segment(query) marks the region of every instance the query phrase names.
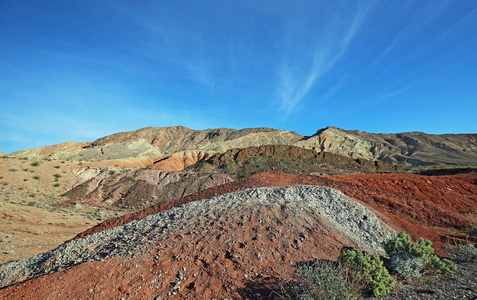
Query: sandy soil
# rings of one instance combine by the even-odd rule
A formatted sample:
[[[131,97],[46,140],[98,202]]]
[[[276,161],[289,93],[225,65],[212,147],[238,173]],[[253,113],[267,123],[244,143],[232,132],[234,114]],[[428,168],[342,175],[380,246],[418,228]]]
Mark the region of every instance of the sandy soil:
[[[0,158],[0,264],[14,260],[22,259],[54,248],[76,234],[91,227],[101,221],[86,214],[90,210],[86,208],[84,210],[78,209],[73,210],[57,207],[64,199],[60,195],[67,191],[76,177],[73,171],[80,167],[77,163],[52,161],[39,161],[37,166],[36,161],[13,158]]]

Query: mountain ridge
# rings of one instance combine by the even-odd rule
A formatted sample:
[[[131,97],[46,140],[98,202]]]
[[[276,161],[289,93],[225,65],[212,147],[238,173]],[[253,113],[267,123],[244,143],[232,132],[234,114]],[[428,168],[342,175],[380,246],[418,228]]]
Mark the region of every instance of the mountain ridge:
[[[172,126],[168,127],[146,127],[133,131],[117,133],[100,138],[92,142],[80,143],[69,142],[60,144],[13,152],[9,156],[20,157],[24,156],[39,159],[69,160],[89,162],[144,158],[156,160],[167,157],[179,152],[194,151],[200,151],[202,156],[208,157],[216,153],[223,153],[230,149],[239,148],[258,147],[264,145],[290,145],[312,150],[318,152],[328,152],[349,157],[355,159],[360,158],[397,164],[414,166],[421,165],[456,164],[477,164],[477,134],[429,134],[421,132],[389,133],[372,133],[356,130],[346,130],[331,126],[320,129],[314,134],[310,136],[304,136],[292,131],[274,129],[263,127],[238,129],[222,128],[199,130],[193,130],[183,126]]]

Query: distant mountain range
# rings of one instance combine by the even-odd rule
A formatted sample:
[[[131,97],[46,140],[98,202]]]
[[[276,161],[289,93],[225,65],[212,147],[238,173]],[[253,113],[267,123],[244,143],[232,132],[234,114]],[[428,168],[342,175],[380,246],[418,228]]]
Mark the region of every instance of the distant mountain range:
[[[477,134],[446,134],[438,135],[415,132],[388,134],[379,134],[329,127],[321,129],[311,136],[300,135],[295,132],[265,128],[248,128],[239,130],[223,128],[202,130],[194,130],[181,126],[174,127],[149,127],[129,132],[121,132],[98,139],[92,142],[82,143],[70,142],[10,153],[9,156],[43,159],[95,162],[102,161],[112,165],[143,166],[152,165],[162,169],[182,169],[199,161],[231,149],[255,147],[266,145],[289,145],[320,152],[327,152],[352,158],[387,162],[393,164],[414,166],[419,165],[454,164],[477,164]]]

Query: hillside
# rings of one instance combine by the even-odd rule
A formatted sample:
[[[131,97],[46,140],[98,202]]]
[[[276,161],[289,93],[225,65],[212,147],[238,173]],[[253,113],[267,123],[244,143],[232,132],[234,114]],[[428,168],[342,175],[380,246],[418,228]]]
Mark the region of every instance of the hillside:
[[[255,281],[259,282],[271,276],[289,276],[294,262],[313,259],[318,254],[324,258],[334,258],[343,246],[358,245],[377,253],[382,253],[381,242],[392,235],[392,231],[386,226],[367,208],[331,188],[310,186],[293,186],[274,188],[255,188],[222,195],[207,200],[192,202],[149,217],[65,244],[56,249],[25,260],[0,266],[0,288],[22,279],[44,276],[28,281],[28,289],[36,291],[36,296],[58,298],[66,291],[80,298],[88,298],[88,290],[102,291],[102,298],[117,298],[124,295],[141,298],[167,297],[171,299],[196,298],[203,295],[208,299],[233,295],[239,296],[238,290]],[[24,293],[13,287],[2,290],[0,294],[8,299]],[[55,280],[55,271],[61,272],[62,281]],[[95,278],[104,277],[103,281],[90,280],[93,272]],[[54,281],[58,292],[53,292],[50,287]],[[112,281],[107,278],[121,279]]]
[[[282,174],[271,171],[204,190],[186,197],[163,201],[152,207],[132,214],[110,219],[55,249],[24,260],[0,266],[0,296],[9,299],[36,297],[54,299],[62,299],[72,294],[80,298],[88,298],[93,295],[109,298],[131,297],[135,298],[178,299],[202,297],[206,299],[260,299],[278,289],[281,281],[294,279],[294,266],[317,259],[334,260],[343,247],[358,246],[373,253],[382,253],[380,243],[395,232],[405,230],[415,238],[420,236],[433,240],[436,251],[442,256],[446,239],[463,241],[469,237],[455,229],[467,229],[470,221],[462,214],[477,210],[477,174],[467,174],[439,177],[399,175],[362,175],[326,177]],[[427,186],[429,190],[417,195],[414,187]],[[449,189],[453,191],[451,204],[446,199]],[[402,182],[393,186],[387,185]]]
[[[293,174],[311,174],[315,175],[328,174],[351,174],[385,172],[390,172],[398,170],[399,166],[394,166],[388,163],[379,161],[371,161],[360,158],[356,159],[328,152],[319,152],[294,146],[284,145],[264,145],[257,147],[253,147],[234,149],[230,149],[223,153],[218,153],[202,159],[196,163],[187,168],[187,170],[202,173],[225,173],[237,178],[243,178],[256,173],[271,171],[275,171]]]
[[[377,134],[354,130],[348,131],[333,127],[328,127],[317,131],[312,137],[307,137],[295,144],[295,145],[322,151],[330,152],[354,158],[363,158],[371,160],[379,160],[388,162],[394,164],[421,165],[444,164],[477,164],[477,134],[445,134],[439,135],[427,134],[420,132],[415,132],[391,134]]]
[[[88,143],[77,143],[69,142],[62,144],[14,152],[9,155],[16,157],[27,157],[39,159],[70,160],[87,162],[91,163],[101,161],[108,165],[141,166],[150,165],[167,170],[175,170],[182,169],[204,157],[208,157],[216,153],[223,153],[230,149],[254,147],[265,145],[284,145],[295,146],[315,151],[332,153],[356,159],[377,160],[395,164],[414,166],[421,165],[461,164],[466,165],[477,164],[477,134],[450,134],[434,135],[417,132],[390,134],[378,134],[359,131],[348,131],[333,127],[321,129],[311,136],[304,136],[293,132],[264,128],[250,128],[238,130],[225,128],[201,130],[194,130],[181,126],[174,127],[149,127],[129,132],[123,132],[104,137]],[[161,161],[165,158],[169,158],[169,162]]]

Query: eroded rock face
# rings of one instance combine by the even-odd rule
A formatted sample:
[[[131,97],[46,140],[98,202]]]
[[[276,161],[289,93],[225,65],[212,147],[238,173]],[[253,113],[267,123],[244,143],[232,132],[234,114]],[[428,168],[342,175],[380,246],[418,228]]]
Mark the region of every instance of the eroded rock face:
[[[175,153],[172,155],[161,159],[154,162],[152,166],[153,170],[154,169],[169,171],[176,171],[183,170],[189,166],[193,165],[200,161],[208,160],[213,154],[213,152],[208,152],[193,150],[188,151],[183,151]]]
[[[182,197],[197,192],[201,190],[233,181],[229,175],[223,174],[201,175],[195,173],[175,172],[147,169],[132,169],[124,170],[120,168],[89,168],[78,171],[78,183],[67,194],[68,197],[76,201],[83,201],[90,204],[107,204],[119,207],[131,208],[135,208],[147,206],[169,199]]]
[[[466,164],[477,163],[477,144],[476,140],[477,134],[447,134],[437,135],[427,134],[420,132],[415,132],[392,134],[377,134],[358,131],[348,131],[333,127],[328,127],[318,131],[315,135],[306,138],[294,144],[305,148],[330,152],[354,158],[361,158],[369,160],[379,160],[395,164],[423,165],[434,164]]]
[[[206,161],[206,162],[215,166],[238,162],[244,162],[253,158],[272,157],[281,160],[307,160],[311,162],[326,163],[333,164],[339,166],[353,166],[360,167],[371,172],[389,172],[395,170],[395,166],[385,162],[377,161],[370,161],[362,158],[354,159],[349,157],[328,152],[317,152],[314,150],[301,148],[296,146],[284,145],[264,145],[257,147],[252,147],[236,149],[230,149],[223,153],[217,153],[205,159],[202,159],[201,162]]]
[[[442,164],[477,164],[477,134],[452,134],[434,135],[417,132],[390,134],[377,134],[358,131],[348,131],[333,127],[321,129],[309,138],[294,132],[264,128],[250,128],[239,130],[225,128],[201,130],[192,130],[182,126],[157,128],[149,127],[129,132],[123,132],[104,137],[90,143],[77,143],[69,142],[62,144],[15,152],[10,154],[17,157],[44,158],[63,160],[86,161],[107,161],[122,160],[121,165],[129,166],[135,162],[141,164],[145,158],[155,161],[161,158],[170,158],[162,163],[166,169],[180,168],[182,164],[187,165],[189,160],[195,160],[194,152],[211,154],[216,152],[223,153],[230,149],[238,148],[259,147],[263,145],[291,145],[319,152],[327,152],[349,157],[355,159],[378,160],[394,164],[417,165]],[[182,159],[189,155],[190,159]]]

